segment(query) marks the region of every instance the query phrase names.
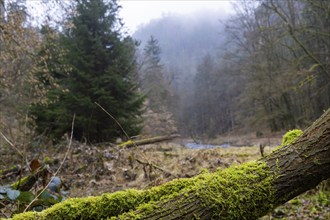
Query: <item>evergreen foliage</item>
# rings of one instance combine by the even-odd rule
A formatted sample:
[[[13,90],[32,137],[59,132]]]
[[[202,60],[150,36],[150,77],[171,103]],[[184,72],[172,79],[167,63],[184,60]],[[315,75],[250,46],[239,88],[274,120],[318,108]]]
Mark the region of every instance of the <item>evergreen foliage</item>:
[[[59,63],[62,68],[50,68],[51,74],[54,79],[56,86],[50,89],[47,94],[48,103],[39,103],[32,106],[32,114],[35,119],[37,133],[47,132],[53,138],[57,139],[70,130],[73,115],[76,114],[74,137],[79,140],[83,138],[93,142],[109,141],[117,137],[122,136],[122,132],[116,122],[112,119],[95,104],[96,101],[115,118],[129,135],[135,135],[141,130],[140,117],[143,97],[137,92],[135,51],[136,43],[132,38],[123,34],[121,30],[122,25],[118,15],[119,6],[116,0],[105,1],[99,0],[76,0],[76,12],[67,21],[69,27],[64,30],[60,37],[59,42],[65,54],[63,59],[58,60],[55,55],[51,63],[55,65]]]
[[[160,59],[161,51],[160,46],[158,40],[151,35],[144,49],[143,54],[143,64],[140,73],[141,86],[144,92],[147,96],[149,101],[149,106],[153,111],[158,111],[162,108],[167,107],[169,103],[170,91],[170,87],[169,83],[166,79],[164,72],[163,64],[161,62],[161,57]]]

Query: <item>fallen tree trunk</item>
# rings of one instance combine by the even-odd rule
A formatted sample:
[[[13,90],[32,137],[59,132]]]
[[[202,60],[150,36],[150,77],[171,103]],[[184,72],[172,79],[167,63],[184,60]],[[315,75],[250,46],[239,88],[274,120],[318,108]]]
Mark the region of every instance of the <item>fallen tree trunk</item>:
[[[154,187],[148,190],[127,190],[101,196],[67,200],[39,213],[31,212],[17,215],[12,219],[48,219],[131,219],[255,219],[266,214],[277,206],[314,187],[321,181],[330,177],[330,108],[324,115],[310,126],[294,143],[283,147],[257,161],[247,163],[212,173],[205,173],[189,179],[178,179],[158,187]]]
[[[117,146],[121,147],[130,147],[149,144],[160,142],[171,140],[175,138],[179,137],[179,135],[168,135],[166,136],[160,136],[149,138],[138,140],[130,140],[126,142],[122,143]]]

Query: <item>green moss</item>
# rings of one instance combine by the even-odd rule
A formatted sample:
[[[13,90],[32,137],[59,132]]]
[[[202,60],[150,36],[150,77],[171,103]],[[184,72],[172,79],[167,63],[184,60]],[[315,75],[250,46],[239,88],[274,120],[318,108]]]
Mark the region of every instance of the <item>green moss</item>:
[[[213,173],[202,174],[193,178],[193,184],[190,184],[181,190],[180,193],[174,194],[162,199],[165,208],[156,206],[149,206],[155,202],[140,205],[134,210],[109,219],[130,219],[134,216],[133,219],[144,219],[144,217],[155,213],[166,213],[166,203],[175,208],[184,212],[180,207],[186,207],[188,202],[192,204],[196,201],[200,201],[201,205],[205,208],[206,212],[211,212],[214,219],[255,219],[265,214],[272,209],[272,196],[274,192],[272,185],[273,175],[265,163],[261,162],[250,162],[243,165],[233,167]],[[133,214],[140,214],[140,218]],[[141,216],[141,212],[145,215]]]
[[[13,219],[16,220],[27,219],[27,215],[30,219],[45,219],[49,220],[66,219],[100,219],[112,216],[116,216],[122,213],[127,212],[132,209],[141,204],[160,200],[176,194],[181,190],[189,185],[193,184],[193,179],[177,179],[158,187],[154,187],[148,190],[136,190],[132,189],[113,193],[107,193],[96,197],[76,198],[72,198],[57,204],[41,212],[31,212],[15,215]],[[146,209],[150,210],[150,206]]]
[[[293,199],[288,202],[288,203],[293,205],[297,205],[297,206],[301,205],[301,201],[297,199]]]
[[[126,145],[130,145],[134,143],[132,140],[128,140],[128,141],[122,143],[117,146],[121,147],[125,147]]]
[[[12,219],[19,220],[34,220],[39,219],[43,219],[45,218],[40,218],[39,214],[35,212],[26,212],[28,213],[24,213],[24,216],[22,215],[14,218]]]
[[[283,136],[281,145],[276,147],[271,153],[272,153],[278,150],[284,146],[286,146],[294,142],[299,136],[303,134],[303,131],[298,129],[295,129],[291,130],[285,133]]]
[[[206,185],[200,190],[200,194],[205,203],[205,207],[211,207],[215,218],[228,219],[255,219],[263,214],[267,213],[271,208],[273,191],[272,184],[273,176],[265,163],[259,162],[250,162],[243,165],[230,168],[231,169],[226,169],[218,173],[218,175],[212,177]]]
[[[187,202],[200,201],[200,205],[210,212],[214,213],[214,218],[229,219],[253,219],[267,212],[271,209],[273,190],[272,186],[273,174],[264,162],[250,162],[245,164],[218,171],[214,173],[204,173],[192,178],[187,178],[177,179],[163,185],[146,190],[132,190],[121,191],[110,194],[105,194],[96,197],[76,198],[69,199],[39,213],[31,212],[15,215],[13,220],[32,219],[50,220],[65,219],[143,219],[145,215],[151,214],[155,212],[166,212],[166,208],[158,203],[160,200],[162,205],[167,202],[175,207],[183,207]]]
[[[43,163],[46,164],[51,164],[52,163],[52,159],[46,156],[43,160]]]
[[[26,176],[22,178],[17,181],[10,186],[14,189],[18,189],[20,186],[24,185],[28,180],[29,182],[30,176]]]
[[[299,136],[303,134],[303,131],[298,129],[294,129],[289,131],[283,136],[282,142],[282,146],[285,146],[290,144],[294,142]]]

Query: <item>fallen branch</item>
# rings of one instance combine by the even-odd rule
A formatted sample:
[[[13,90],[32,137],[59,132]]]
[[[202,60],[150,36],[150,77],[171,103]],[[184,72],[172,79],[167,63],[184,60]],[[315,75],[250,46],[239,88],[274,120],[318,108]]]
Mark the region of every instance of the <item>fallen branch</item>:
[[[179,137],[179,135],[170,135],[166,136],[161,136],[144,139],[138,140],[130,140],[126,142],[122,143],[117,146],[121,147],[129,147],[143,145],[155,143],[160,142],[171,140],[175,138]]]
[[[148,166],[159,170],[165,173],[165,175],[170,176],[178,177],[178,176],[172,173],[171,172],[164,169],[153,163],[148,161],[146,162],[143,161],[137,158],[135,158],[136,161],[144,166]]]
[[[6,179],[10,177],[16,176],[20,174],[22,170],[20,165],[15,165],[17,166],[14,166],[10,168],[2,170],[0,170],[0,179]]]

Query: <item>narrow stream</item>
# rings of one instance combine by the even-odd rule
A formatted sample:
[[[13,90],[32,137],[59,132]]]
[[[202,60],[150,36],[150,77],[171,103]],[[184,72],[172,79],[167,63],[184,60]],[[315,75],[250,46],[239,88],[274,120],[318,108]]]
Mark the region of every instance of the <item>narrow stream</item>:
[[[185,144],[184,145],[184,146],[190,149],[210,149],[219,147],[226,148],[231,147],[230,143],[225,143],[218,145],[207,144],[191,143],[187,143]]]

